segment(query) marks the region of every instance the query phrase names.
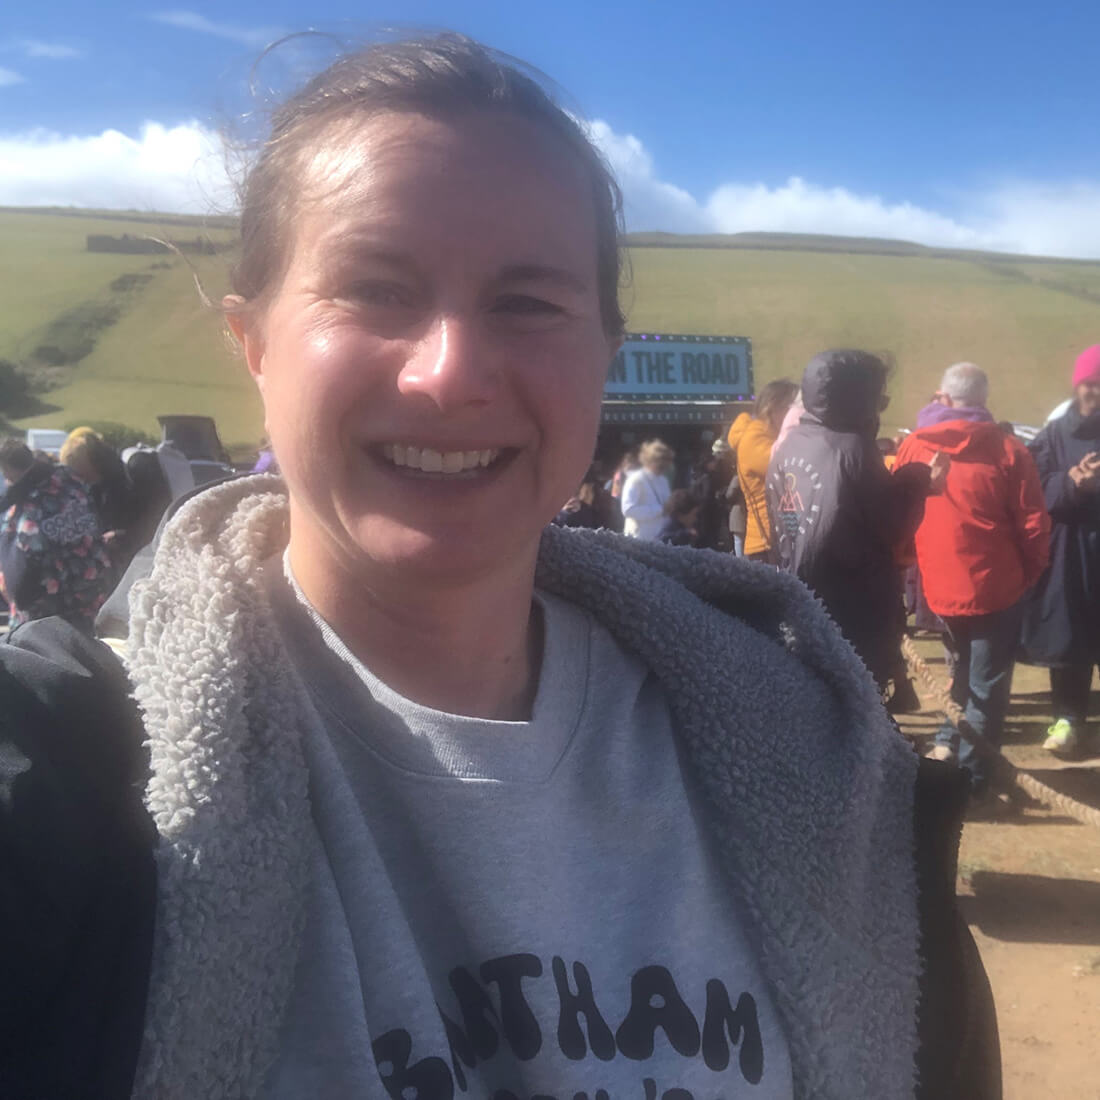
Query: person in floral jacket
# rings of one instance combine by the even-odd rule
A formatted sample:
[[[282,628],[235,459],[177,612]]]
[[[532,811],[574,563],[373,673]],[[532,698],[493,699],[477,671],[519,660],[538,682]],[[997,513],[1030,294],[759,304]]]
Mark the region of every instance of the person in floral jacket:
[[[106,599],[114,580],[111,561],[85,487],[67,468],[37,461],[23,443],[11,438],[0,444],[0,470],[9,486],[0,503],[0,590],[9,604],[9,626],[14,627],[28,620],[59,616],[91,635],[97,611]]]

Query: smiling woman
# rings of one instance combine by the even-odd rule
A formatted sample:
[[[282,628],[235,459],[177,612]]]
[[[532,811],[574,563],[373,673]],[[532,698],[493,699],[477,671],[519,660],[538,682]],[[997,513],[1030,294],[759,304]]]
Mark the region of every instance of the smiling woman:
[[[239,479],[195,494],[163,530],[151,575],[133,594],[126,681],[101,650],[58,623],[31,624],[1,648],[2,847],[15,897],[0,909],[0,938],[14,963],[0,987],[3,1095],[236,1098],[525,1096],[993,1099],[1000,1087],[989,990],[955,907],[951,867],[965,787],[915,757],[885,716],[867,672],[798,581],[735,558],[548,526],[592,460],[605,372],[620,342],[617,188],[580,126],[516,63],[457,35],[371,46],[324,71],[282,109],[244,190],[242,260],[223,308],[263,400],[268,431],[283,475]]]
[[[264,278],[259,296],[228,298],[229,319],[264,399],[267,428],[291,494],[290,565],[314,606],[358,652],[379,651],[371,663],[394,686],[451,709],[486,717],[521,717],[531,673],[522,648],[540,532],[572,493],[591,458],[604,376],[618,339],[601,315],[592,174],[559,137],[516,112],[499,109],[460,114],[450,101],[443,116],[360,106],[353,127],[344,110],[313,124],[311,154],[300,158],[286,256],[279,279]],[[439,662],[409,662],[403,654],[427,650],[438,650]],[[480,457],[460,479],[466,452]]]

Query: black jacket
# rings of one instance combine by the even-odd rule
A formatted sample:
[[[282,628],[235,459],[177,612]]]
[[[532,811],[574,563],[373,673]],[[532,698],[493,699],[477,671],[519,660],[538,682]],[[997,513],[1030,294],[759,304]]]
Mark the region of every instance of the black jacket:
[[[897,650],[904,624],[896,553],[915,533],[922,519],[930,472],[924,464],[907,467],[890,475],[874,442],[878,427],[877,397],[858,365],[820,360],[810,363],[803,380],[804,415],[773,453],[765,486],[779,568],[795,574],[817,594],[881,687],[890,679],[897,662]]]
[[[151,958],[156,883],[153,856],[154,831],[143,807],[144,770],[142,725],[130,701],[125,675],[109,650],[57,618],[26,623],[0,649],[0,1094],[6,1100],[102,1100],[129,1096],[138,1053]]]
[[[108,650],[57,619],[24,625],[0,651],[0,851],[3,859],[0,930],[3,958],[0,986],[0,1096],[8,1100],[120,1100],[130,1096],[140,1042],[150,970],[155,902],[154,833],[140,800],[146,772],[141,723],[128,697],[124,675]],[[955,901],[955,861],[968,785],[963,773],[944,765],[923,760],[917,777],[917,868],[924,963],[919,1014],[919,1100],[997,1100],[1001,1094],[999,1046],[991,993],[977,951]]]
[[[657,541],[670,545],[690,547],[700,545],[696,531],[687,527],[675,516],[667,516],[657,536]]]
[[[1025,654],[1030,661],[1043,665],[1091,664],[1100,661],[1100,491],[1078,489],[1067,474],[1087,453],[1100,450],[1100,413],[1084,418],[1073,405],[1064,416],[1049,423],[1028,447],[1036,462],[1052,522],[1049,566],[1027,600],[1022,637]]]
[[[146,537],[142,525],[141,504],[124,466],[119,460],[114,468],[100,481],[90,487],[90,498],[99,520],[102,532],[115,532],[111,545],[112,560],[116,576],[121,576]]]
[[[729,505],[726,501],[726,490],[731,479],[729,465],[716,461],[710,470],[705,465],[691,484],[691,493],[701,503],[696,525],[697,536],[692,545],[708,549],[719,549],[727,532]]]

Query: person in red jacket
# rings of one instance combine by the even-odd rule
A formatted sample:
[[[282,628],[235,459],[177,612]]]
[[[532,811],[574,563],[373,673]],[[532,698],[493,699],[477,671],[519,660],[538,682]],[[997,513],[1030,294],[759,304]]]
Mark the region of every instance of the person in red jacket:
[[[928,605],[943,620],[959,654],[951,694],[973,728],[996,746],[1001,742],[1022,618],[1024,595],[1045,570],[1049,555],[1050,523],[1036,466],[1023,443],[1000,429],[987,409],[988,381],[986,373],[973,363],[958,363],[945,372],[938,401],[924,408],[918,418],[918,430],[904,441],[897,456],[897,469],[911,462],[927,462],[937,451],[952,457],[944,493],[927,500],[924,519],[916,534],[917,556]],[[971,772],[972,791],[981,797],[986,791],[988,775],[972,744],[948,721],[938,732],[930,757],[956,761]]]

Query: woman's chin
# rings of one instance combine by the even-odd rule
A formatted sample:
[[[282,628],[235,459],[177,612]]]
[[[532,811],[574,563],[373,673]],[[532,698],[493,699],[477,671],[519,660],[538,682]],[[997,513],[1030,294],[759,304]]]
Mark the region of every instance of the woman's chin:
[[[519,558],[529,557],[533,560],[537,552],[540,529],[525,544],[512,533],[505,540],[499,530],[493,531],[482,525],[465,529],[459,523],[452,527],[427,529],[402,525],[392,522],[372,522],[355,540],[366,566],[397,578],[403,577],[444,582],[450,579],[459,584],[487,573],[498,574],[516,565]]]

